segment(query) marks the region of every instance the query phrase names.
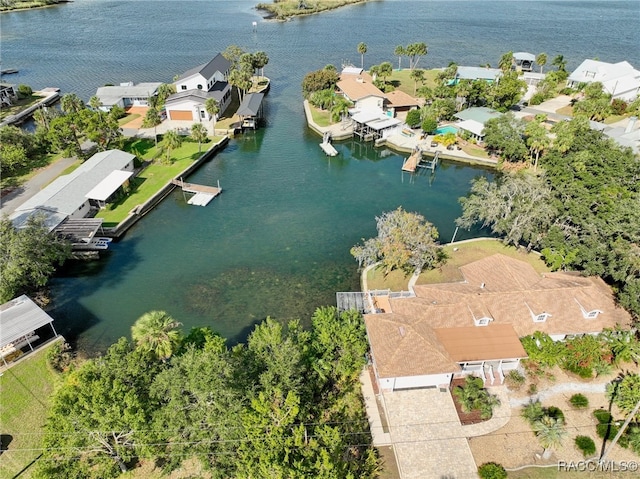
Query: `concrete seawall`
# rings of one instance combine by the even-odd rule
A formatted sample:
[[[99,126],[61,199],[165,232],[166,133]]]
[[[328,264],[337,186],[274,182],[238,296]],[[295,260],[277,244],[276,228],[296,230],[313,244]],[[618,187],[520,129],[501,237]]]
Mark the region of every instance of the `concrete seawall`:
[[[110,237],[119,238],[132,226],[170,194],[176,187],[170,180],[166,185],[144,203],[135,207],[124,220],[119,223],[116,227],[110,228],[104,228],[104,235]],[[172,179],[178,181],[181,177],[185,177],[192,173],[216,153],[224,148],[228,143],[230,137],[227,136],[212,146],[190,165]]]

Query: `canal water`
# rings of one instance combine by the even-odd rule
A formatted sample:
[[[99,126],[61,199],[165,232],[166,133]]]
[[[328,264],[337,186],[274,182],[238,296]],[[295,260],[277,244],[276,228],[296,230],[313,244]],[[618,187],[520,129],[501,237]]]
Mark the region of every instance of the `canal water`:
[[[52,283],[53,305],[51,312],[58,329],[91,354],[102,350],[122,335],[129,335],[132,322],[149,309],[165,309],[186,327],[209,325],[233,342],[242,341],[254,324],[269,315],[279,318],[307,318],[317,306],[335,303],[335,291],[358,290],[357,264],[349,255],[350,246],[375,234],[375,215],[399,207],[419,212],[438,227],[442,242],[450,241],[460,209],[457,199],[467,193],[470,181],[479,175],[492,176],[489,170],[444,162],[434,175],[409,176],[401,174],[403,155],[351,141],[338,143],[339,156],[328,160],[318,146],[320,139],[305,127],[300,85],[304,74],[329,64],[360,63],[357,43],[366,42],[365,67],[388,60],[397,65],[393,48],[420,40],[429,44],[429,54],[418,63],[423,68],[446,66],[451,60],[466,65],[495,64],[506,50],[563,54],[571,69],[588,57],[612,62],[626,60],[639,66],[638,2],[379,1],[285,22],[263,21],[252,0],[203,2],[78,0],[59,7],[2,15],[2,68],[18,68],[20,73],[4,81],[29,84],[36,89],[54,85],[87,99],[104,83],[165,81],[236,43],[248,51],[264,50],[271,59],[264,72],[273,82],[266,103],[267,127],[234,140],[190,178],[192,182],[214,185],[219,179],[224,192],[205,208],[187,205],[180,191],[174,193],[112,246],[101,261],[69,265]],[[479,231],[459,231],[457,239],[477,236]]]

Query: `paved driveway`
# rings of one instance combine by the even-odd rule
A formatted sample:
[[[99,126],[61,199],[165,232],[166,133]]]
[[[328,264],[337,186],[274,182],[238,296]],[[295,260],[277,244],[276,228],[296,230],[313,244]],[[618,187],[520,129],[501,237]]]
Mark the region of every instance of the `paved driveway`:
[[[395,452],[402,479],[469,479],[477,477],[477,468],[461,426],[451,396],[449,392],[441,392],[437,389],[418,389],[383,393],[383,401],[386,409],[391,439]]]
[[[401,479],[468,479],[477,478],[477,467],[466,438],[485,435],[497,430],[506,425],[512,415],[508,395],[505,387],[488,387],[489,392],[497,396],[501,403],[494,410],[492,419],[477,424],[462,426],[459,421],[451,395],[448,391],[442,392],[438,389],[414,389],[376,394],[373,389],[370,375],[365,369],[360,378],[374,446],[392,445]]]

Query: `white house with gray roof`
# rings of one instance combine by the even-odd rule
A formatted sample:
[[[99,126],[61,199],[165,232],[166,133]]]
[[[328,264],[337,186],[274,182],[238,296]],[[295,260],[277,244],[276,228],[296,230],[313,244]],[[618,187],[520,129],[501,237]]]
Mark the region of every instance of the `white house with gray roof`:
[[[133,106],[148,106],[149,98],[156,95],[159,87],[162,83],[156,82],[150,82],[134,84],[133,82],[120,83],[118,86],[106,86],[98,88],[96,94],[101,103],[100,109],[104,111],[108,111],[116,105],[125,108]]]
[[[207,99],[214,98],[218,102],[220,114],[226,109],[231,100],[231,86],[227,81],[232,63],[221,54],[217,54],[211,61],[189,70],[180,75],[174,83],[176,87],[176,93],[168,97],[165,103],[167,118],[171,120],[205,121],[212,120],[204,106]]]
[[[613,99],[619,99],[630,102],[636,99],[640,93],[640,71],[636,70],[632,65],[625,61],[613,64],[594,60],[586,59],[569,75],[567,82],[567,86],[575,88],[582,84],[598,82],[602,83],[604,91],[612,96]]]
[[[133,175],[135,155],[118,150],[108,150],[94,155],[70,174],[59,177],[16,209],[10,217],[15,227],[19,228],[24,225],[30,216],[40,214],[44,216],[46,226],[52,231],[68,218],[77,219],[86,217],[91,211],[92,207],[101,207]],[[113,172],[121,172],[114,175]]]

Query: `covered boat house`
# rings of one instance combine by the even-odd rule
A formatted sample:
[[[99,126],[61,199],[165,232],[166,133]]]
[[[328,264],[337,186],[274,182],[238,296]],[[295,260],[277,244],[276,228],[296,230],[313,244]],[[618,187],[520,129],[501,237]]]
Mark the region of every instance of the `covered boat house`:
[[[55,338],[59,336],[53,326],[53,318],[40,308],[27,295],[22,295],[0,306],[0,353],[4,366],[8,366],[8,361],[23,354],[22,349],[28,346],[30,351],[34,351],[34,345],[40,338],[40,334],[43,334],[42,328],[48,325]]]

